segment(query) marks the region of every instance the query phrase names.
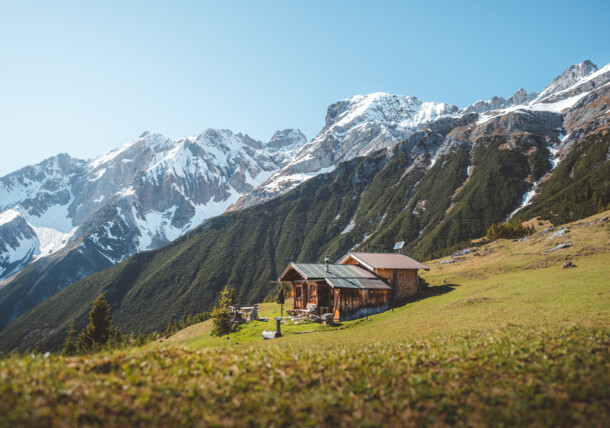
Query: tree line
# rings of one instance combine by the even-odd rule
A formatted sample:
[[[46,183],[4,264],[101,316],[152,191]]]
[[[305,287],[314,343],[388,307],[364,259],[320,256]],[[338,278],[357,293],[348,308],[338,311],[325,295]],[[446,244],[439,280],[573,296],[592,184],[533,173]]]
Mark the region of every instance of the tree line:
[[[129,345],[143,345],[162,336],[157,332],[146,335],[123,334],[113,324],[113,318],[110,314],[111,308],[101,292],[93,303],[89,316],[89,322],[77,336],[74,321],[69,324],[62,352],[66,356],[89,353],[105,349],[118,348]],[[224,289],[220,294],[219,300],[216,306],[210,311],[184,317],[180,320],[169,323],[163,336],[168,337],[180,330],[212,318],[212,335],[219,336],[228,334],[234,330],[229,306],[235,306],[239,304],[235,289],[226,285]]]

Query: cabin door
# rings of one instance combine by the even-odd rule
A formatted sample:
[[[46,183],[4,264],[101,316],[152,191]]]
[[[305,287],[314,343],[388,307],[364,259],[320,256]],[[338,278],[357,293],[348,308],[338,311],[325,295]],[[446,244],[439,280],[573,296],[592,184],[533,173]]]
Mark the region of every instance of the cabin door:
[[[331,298],[330,287],[325,285],[318,285],[318,307],[322,310],[321,315],[332,310],[332,302]]]

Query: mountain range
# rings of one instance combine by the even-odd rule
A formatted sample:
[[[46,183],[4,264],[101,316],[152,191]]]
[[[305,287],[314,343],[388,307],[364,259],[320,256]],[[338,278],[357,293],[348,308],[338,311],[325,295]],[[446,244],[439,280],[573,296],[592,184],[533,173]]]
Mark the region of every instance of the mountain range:
[[[270,284],[289,260],[313,261],[326,254],[336,259],[351,249],[389,251],[397,240],[406,240],[409,254],[421,258],[436,256],[479,236],[494,222],[538,215],[558,223],[581,218],[610,203],[609,178],[610,64],[600,69],[588,61],[569,67],[538,94],[521,89],[507,99],[497,97],[462,108],[442,103],[423,102],[413,97],[377,93],[347,99],[329,106],[323,130],[309,142],[298,129],[278,131],[267,144],[230,131],[209,129],[199,136],[173,140],[148,132],[123,146],[90,162],[60,155],[0,178],[0,328],[32,309],[0,334],[1,349],[26,349],[40,339],[56,347],[70,318],[84,323],[88,304],[102,290],[113,306],[119,327],[139,333],[161,328],[172,320],[210,307],[224,283],[234,284],[242,301],[256,302],[269,294]]]

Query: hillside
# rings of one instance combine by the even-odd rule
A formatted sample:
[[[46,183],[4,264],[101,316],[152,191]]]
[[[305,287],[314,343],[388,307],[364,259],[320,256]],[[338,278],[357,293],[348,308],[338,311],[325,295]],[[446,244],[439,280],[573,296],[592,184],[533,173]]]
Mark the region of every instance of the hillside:
[[[169,315],[181,317],[194,307],[209,308],[223,282],[232,281],[244,299],[255,302],[265,295],[265,287],[289,257],[309,262],[325,254],[337,258],[350,249],[388,251],[398,239],[408,242],[408,252],[418,258],[437,257],[481,235],[491,223],[505,220],[520,209],[532,207],[524,219],[538,214],[559,224],[607,209],[610,199],[607,156],[610,91],[610,64],[600,69],[587,60],[569,67],[540,92],[526,93],[522,88],[509,98],[495,97],[461,109],[444,103],[424,102],[414,97],[381,93],[346,98],[328,107],[324,127],[310,143],[296,128],[277,132],[267,144],[227,130],[208,129],[198,136],[174,140],[150,132],[92,161],[80,161],[63,154],[0,178],[0,319],[0,329],[68,285],[119,262],[134,253],[158,248],[197,227],[205,220],[224,211],[232,203],[231,209],[244,208],[283,196],[308,180],[330,173],[331,185],[328,177],[299,189],[300,202],[290,198],[288,219],[274,214],[273,203],[239,217],[226,216],[212,223],[229,225],[215,234],[199,234],[216,245],[205,250],[224,256],[202,261],[205,273],[173,274],[162,283],[151,281],[149,288],[170,287],[179,301]],[[362,164],[362,158],[371,157],[367,171],[346,178],[345,169]],[[40,317],[45,332],[57,328],[47,317]],[[140,311],[129,302],[122,308],[131,315]],[[244,232],[245,228],[266,232],[256,238]],[[128,328],[139,329],[144,320],[138,319]],[[143,304],[156,309],[157,301]],[[191,263],[181,259],[181,267]],[[68,303],[78,307],[82,301]]]
[[[454,263],[438,264],[453,258],[430,261],[431,271],[425,274],[432,287],[422,298],[389,312],[331,327],[314,324],[284,325],[284,338],[262,342],[259,331],[272,328],[271,323],[251,322],[227,339],[209,337],[209,322],[199,324],[143,348],[71,358],[55,356],[14,356],[0,360],[1,387],[0,420],[5,424],[44,425],[58,424],[119,425],[233,425],[298,426],[325,425],[361,426],[384,425],[400,426],[433,425],[604,426],[609,417],[610,300],[606,280],[610,275],[607,259],[610,251],[608,212],[566,225],[567,231],[547,230],[549,222],[532,221],[539,232],[525,241],[500,240],[479,248],[476,252],[454,258]],[[278,304],[265,304],[262,311],[271,316],[279,311]],[[544,251],[569,242],[571,247],[552,252]],[[571,261],[577,267],[562,269],[564,261]],[[38,403],[31,412],[30,402]]]
[[[402,339],[412,339],[448,334],[463,334],[472,330],[501,329],[508,326],[517,327],[589,326],[610,327],[610,296],[607,280],[610,276],[610,266],[607,262],[610,251],[610,211],[546,232],[551,226],[550,222],[531,221],[538,233],[523,241],[499,240],[478,248],[469,254],[428,261],[430,272],[419,272],[431,284],[431,288],[415,301],[389,312],[373,316],[371,322],[360,320],[344,322],[340,328],[330,328],[315,324],[296,326],[288,325],[284,329],[291,347],[301,343],[307,346],[327,341],[348,344],[355,339],[368,343],[394,340],[398,330]],[[183,346],[222,346],[224,338],[214,338],[208,335],[211,320],[188,328],[161,342],[165,346],[172,344]],[[266,323],[251,323],[244,329],[231,335],[232,339],[240,343],[259,342],[262,330],[274,327]],[[262,316],[279,316],[279,305],[271,303],[262,305]],[[313,329],[320,332],[312,335],[294,335],[290,333]],[[564,243],[570,243],[571,247],[552,252],[544,252]],[[561,268],[565,261],[571,261],[577,268]],[[562,228],[568,229],[562,236],[551,237]]]
[[[55,349],[61,342],[68,323],[74,318],[78,329],[86,323],[89,304],[102,291],[113,307],[117,324],[122,330],[141,333],[164,329],[170,321],[211,308],[216,297],[225,284],[234,285],[242,302],[259,302],[273,290],[273,282],[289,261],[315,261],[327,254],[334,261],[355,246],[360,250],[389,251],[396,240],[406,240],[409,254],[422,260],[442,249],[482,235],[491,223],[503,221],[514,209],[526,188],[522,181],[529,175],[542,176],[551,166],[547,159],[547,151],[536,138],[494,137],[480,142],[474,154],[474,167],[468,177],[467,166],[470,158],[466,149],[459,147],[443,156],[429,169],[411,160],[411,155],[440,137],[433,133],[416,133],[389,153],[385,151],[341,164],[335,171],[313,178],[285,195],[260,205],[214,218],[201,227],[161,249],[138,254],[103,272],[81,280],[22,316],[0,334],[0,349],[27,349],[42,340],[45,345]],[[563,186],[590,183],[596,188],[574,203],[573,219],[595,213],[599,207],[599,197],[610,200],[607,170],[609,163],[599,156],[608,151],[610,136],[604,132],[574,145],[565,164],[560,164],[556,172],[566,174]],[[544,188],[555,183],[550,178],[535,201],[544,207],[544,201],[557,197],[556,193],[545,193]],[[426,209],[416,210],[423,198],[427,198]],[[514,149],[507,150],[500,148],[509,139]],[[585,164],[580,168],[571,168],[574,162]],[[462,173],[461,181],[453,178]],[[359,246],[363,236],[369,237]]]

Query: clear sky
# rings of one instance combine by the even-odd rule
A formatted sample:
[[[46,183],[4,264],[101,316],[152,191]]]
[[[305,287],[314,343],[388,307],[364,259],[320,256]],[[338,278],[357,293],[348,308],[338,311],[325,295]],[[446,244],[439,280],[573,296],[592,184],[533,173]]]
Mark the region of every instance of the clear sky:
[[[0,176],[63,151],[78,158],[92,158],[123,144],[149,129],[176,138],[199,134],[208,127],[227,128],[267,142],[276,129],[299,127],[310,140],[323,126],[327,105],[344,98],[379,91],[415,96],[426,101],[442,101],[462,107],[494,95],[509,96],[522,86],[528,91],[540,90],[569,65],[589,58],[600,67],[610,62],[610,1],[378,1],[164,1],[0,1]]]

